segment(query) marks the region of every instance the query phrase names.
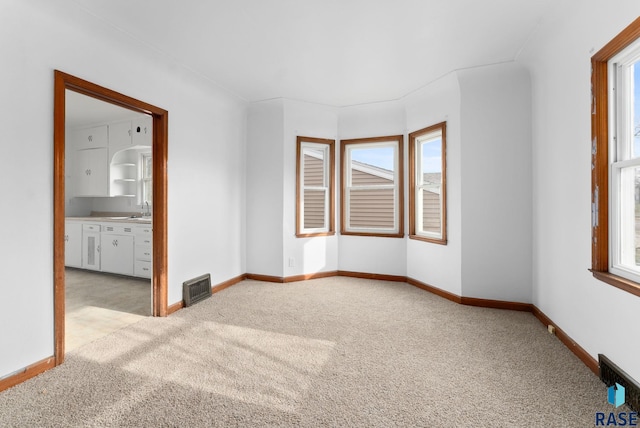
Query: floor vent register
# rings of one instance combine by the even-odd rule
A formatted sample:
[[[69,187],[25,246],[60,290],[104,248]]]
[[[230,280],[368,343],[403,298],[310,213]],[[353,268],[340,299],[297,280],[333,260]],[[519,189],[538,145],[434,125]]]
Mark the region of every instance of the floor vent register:
[[[625,391],[625,399],[627,405],[637,412],[640,411],[640,384],[631,377],[605,356],[599,353],[598,358],[600,373],[600,379],[608,386],[616,385],[616,383],[624,387]]]
[[[210,274],[207,274],[194,278],[183,283],[183,299],[185,307],[188,307],[205,299],[211,297],[211,281]]]

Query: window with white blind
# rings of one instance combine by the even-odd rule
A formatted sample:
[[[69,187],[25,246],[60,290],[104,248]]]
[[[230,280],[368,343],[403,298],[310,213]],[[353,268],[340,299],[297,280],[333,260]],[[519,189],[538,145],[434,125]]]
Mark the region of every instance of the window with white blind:
[[[342,191],[341,224],[341,233],[347,235],[359,235],[397,237],[403,237],[403,182],[402,153],[403,135],[395,136],[345,140],[342,141],[341,172]]]
[[[335,233],[335,201],[335,140],[306,137],[297,137],[297,172],[296,235],[300,237],[330,235]]]
[[[409,231],[410,238],[446,245],[446,123],[443,122],[414,132],[409,134]]]

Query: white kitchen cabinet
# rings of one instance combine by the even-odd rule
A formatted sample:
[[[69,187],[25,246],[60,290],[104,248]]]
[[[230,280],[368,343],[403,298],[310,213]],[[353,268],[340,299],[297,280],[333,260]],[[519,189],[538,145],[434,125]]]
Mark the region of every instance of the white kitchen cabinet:
[[[152,278],[152,224],[135,224],[131,222],[100,222],[100,220],[78,220],[65,220],[65,265],[80,268],[144,278]],[[72,244],[78,242],[75,250]]]
[[[143,260],[135,259],[135,269],[134,276],[139,277],[151,279],[152,275],[152,262],[149,260]],[[144,249],[144,252],[150,253],[150,249]],[[136,249],[136,254],[138,254],[137,249],[138,251],[138,246],[136,246],[137,250]]]
[[[98,224],[88,224],[84,223],[82,227],[82,268],[92,270],[100,270],[101,260],[100,251],[101,253],[101,226]]]
[[[133,146],[152,146],[152,128],[153,122],[151,116],[146,116],[127,121],[109,123],[109,135],[108,142],[110,149],[121,150]]]
[[[74,179],[75,187],[74,196],[109,196],[108,185],[108,153],[106,148],[98,148],[96,149],[77,150],[75,158],[75,170]]]
[[[76,150],[90,149],[95,148],[106,148],[108,145],[108,129],[106,125],[74,130],[72,136]]]
[[[73,175],[69,181],[73,184],[70,194],[76,197],[139,197],[140,183],[138,170],[140,153],[152,145],[153,125],[153,120],[151,116],[145,116],[130,120],[115,122],[104,125],[87,128],[77,129],[70,132],[72,144],[74,148]]]
[[[125,226],[109,226],[105,225],[102,230],[101,239],[101,271],[132,276],[134,273],[134,235],[131,227]]]
[[[65,244],[65,266],[81,268],[82,266],[82,223],[73,221],[65,221],[65,228],[64,236]]]
[[[134,275],[140,277],[151,278],[152,274],[152,229],[151,225],[145,226],[137,226],[135,229],[135,267]]]
[[[117,150],[130,147],[132,143],[132,123],[130,120],[128,121],[109,123],[109,148],[112,150]]]
[[[152,146],[153,122],[152,117],[148,116],[144,117],[138,118],[133,120],[131,129],[132,133],[132,145],[137,146]]]

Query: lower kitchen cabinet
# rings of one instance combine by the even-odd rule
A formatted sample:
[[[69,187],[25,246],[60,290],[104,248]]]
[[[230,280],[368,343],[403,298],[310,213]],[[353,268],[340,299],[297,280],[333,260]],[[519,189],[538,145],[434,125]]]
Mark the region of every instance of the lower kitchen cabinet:
[[[65,266],[145,278],[152,278],[152,225],[134,225],[127,223],[102,222],[98,223],[80,220],[67,220],[65,224]]]
[[[92,270],[100,270],[100,261],[101,263],[100,250],[101,239],[100,228],[101,228],[99,224],[83,224],[82,229],[82,268]]]
[[[136,238],[135,253],[135,276],[150,278],[152,277],[152,229],[150,225],[148,226],[140,226],[135,229]]]
[[[65,265],[71,267],[82,268],[82,224],[77,222],[65,222],[65,230],[64,234],[65,248]]]
[[[134,273],[134,236],[130,227],[112,226],[103,226],[103,231],[101,237],[101,271],[132,276]]]
[[[135,260],[135,276],[139,277],[148,278],[150,279],[152,276],[152,265],[151,261],[140,260],[136,259],[138,260]]]

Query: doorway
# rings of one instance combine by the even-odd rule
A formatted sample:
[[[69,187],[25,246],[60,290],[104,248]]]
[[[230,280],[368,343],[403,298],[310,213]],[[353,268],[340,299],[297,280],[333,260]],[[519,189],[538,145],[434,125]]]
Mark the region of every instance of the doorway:
[[[166,174],[167,156],[167,146],[168,112],[162,109],[84,80],[56,70],[54,74],[54,250],[54,353],[57,366],[64,361],[65,347],[65,299],[66,285],[65,262],[65,161],[67,156],[65,152],[67,91],[88,96],[94,99],[127,109],[131,112],[151,117],[152,139],[149,162],[153,171],[153,184],[150,197],[154,201],[151,216],[153,245],[151,251],[149,266],[151,273],[152,303],[151,313],[155,316],[167,316],[167,178]]]

